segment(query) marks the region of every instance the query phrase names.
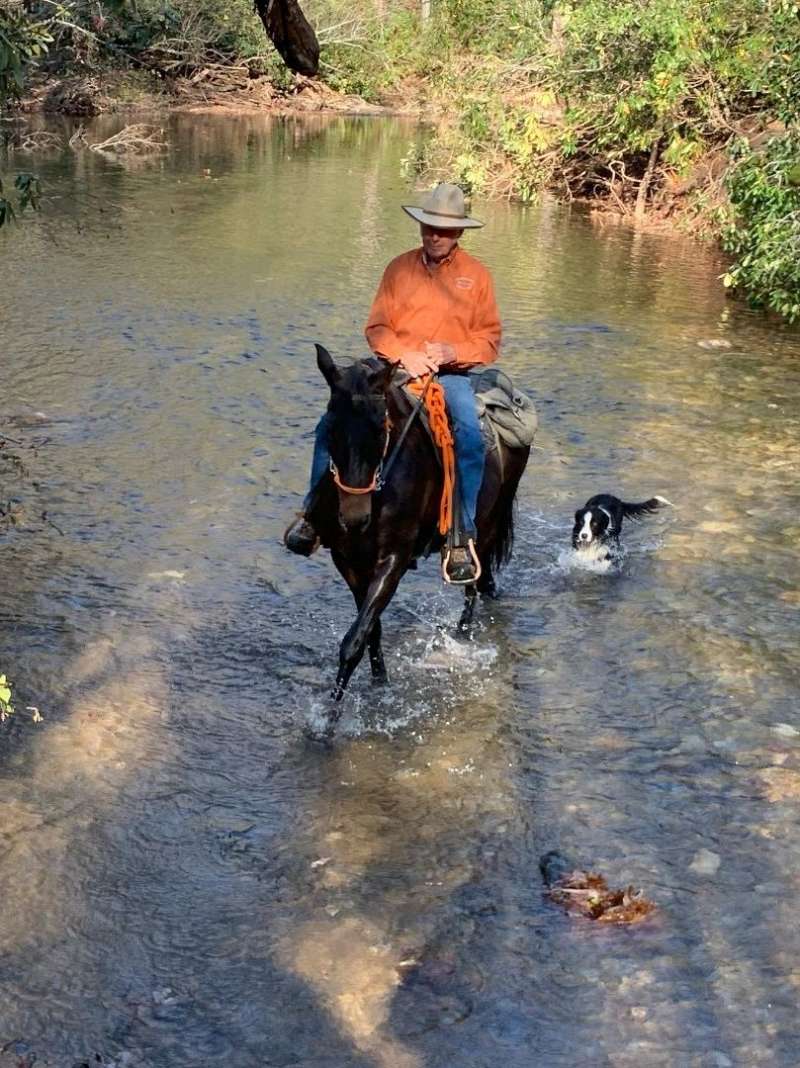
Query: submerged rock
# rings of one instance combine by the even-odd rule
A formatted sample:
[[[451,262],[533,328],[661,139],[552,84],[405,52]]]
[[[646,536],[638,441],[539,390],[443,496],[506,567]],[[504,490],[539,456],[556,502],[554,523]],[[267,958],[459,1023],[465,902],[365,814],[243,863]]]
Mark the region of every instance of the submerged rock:
[[[716,338],[712,338],[710,339],[704,339],[697,342],[697,346],[707,350],[722,349],[729,349],[732,347],[732,343],[726,339]]]
[[[695,874],[703,876],[714,876],[717,872],[721,863],[721,859],[719,855],[707,849],[703,848],[698,851],[689,866],[689,870]]]
[[[779,766],[760,770],[759,776],[764,785],[764,790],[767,800],[773,803],[778,803],[786,801],[800,801],[800,772]]]
[[[796,737],[800,735],[800,730],[787,723],[776,723],[771,726],[772,732],[780,737],[791,738]]]

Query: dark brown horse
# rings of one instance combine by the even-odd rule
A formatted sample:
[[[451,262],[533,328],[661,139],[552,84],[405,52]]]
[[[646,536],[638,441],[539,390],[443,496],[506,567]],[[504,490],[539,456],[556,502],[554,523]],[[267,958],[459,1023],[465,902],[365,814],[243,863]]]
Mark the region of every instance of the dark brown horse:
[[[381,645],[381,615],[406,571],[420,557],[442,546],[438,523],[443,474],[429,435],[419,418],[411,424],[384,484],[380,481],[384,458],[390,455],[413,409],[403,391],[391,384],[396,365],[371,358],[340,369],[326,349],[317,344],[317,363],[331,390],[326,419],[332,470],[318,485],[308,516],[353,594],[359,612],[341,644],[334,698],[338,702],[368,646],[373,680],[385,683],[387,676]],[[459,626],[462,631],[470,627],[477,593],[494,594],[493,571],[509,559],[513,541],[513,506],[517,487],[529,456],[529,449],[511,449],[502,444],[487,454],[477,513],[478,548],[482,573],[476,584],[465,587],[466,602]],[[341,712],[334,709],[329,714],[328,735],[332,732]]]

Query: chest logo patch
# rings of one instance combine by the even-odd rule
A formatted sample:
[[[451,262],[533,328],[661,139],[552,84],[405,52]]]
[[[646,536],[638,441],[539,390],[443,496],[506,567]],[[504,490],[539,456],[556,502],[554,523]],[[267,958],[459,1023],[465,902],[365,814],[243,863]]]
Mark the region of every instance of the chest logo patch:
[[[474,283],[471,278],[461,276],[455,279],[455,286],[460,289],[465,290],[469,290],[473,288]]]

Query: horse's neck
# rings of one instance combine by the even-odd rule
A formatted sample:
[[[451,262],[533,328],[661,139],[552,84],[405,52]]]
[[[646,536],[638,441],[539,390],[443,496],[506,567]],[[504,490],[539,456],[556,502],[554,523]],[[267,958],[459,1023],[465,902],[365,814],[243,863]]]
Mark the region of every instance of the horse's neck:
[[[402,387],[398,386],[393,386],[387,394],[387,414],[391,423],[395,427],[402,427],[406,420],[410,415],[413,410],[413,405],[408,395]]]
[[[410,396],[401,386],[394,386],[387,394],[387,414],[391,428],[390,451],[393,450],[414,414],[420,398]],[[412,453],[421,458],[427,448],[432,447],[436,452],[436,447],[431,436],[427,421],[427,413],[423,408],[408,428],[399,454]],[[421,469],[415,473],[421,475]]]

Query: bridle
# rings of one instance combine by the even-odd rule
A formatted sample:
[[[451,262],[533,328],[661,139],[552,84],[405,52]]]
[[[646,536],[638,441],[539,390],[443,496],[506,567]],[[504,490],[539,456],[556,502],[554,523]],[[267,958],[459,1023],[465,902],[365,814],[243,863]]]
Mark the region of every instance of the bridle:
[[[370,484],[365,487],[354,487],[348,486],[341,481],[338,470],[332,458],[329,462],[329,468],[333,477],[334,483],[339,490],[347,494],[359,496],[382,490],[383,483],[384,461],[388,451],[392,426],[388,413],[385,418],[384,428],[385,438],[384,445],[380,461],[374,471]]]
[[[385,418],[385,441],[381,459],[373,474],[370,484],[365,487],[350,487],[342,483],[336,466],[331,458],[329,462],[329,467],[336,487],[342,492],[353,495],[365,495],[382,489],[395,462],[406,438],[415,420],[419,414],[424,404],[432,382],[438,378],[435,374],[430,374],[426,383],[400,433],[390,456],[387,462],[386,458],[389,447],[392,424],[388,411]]]

